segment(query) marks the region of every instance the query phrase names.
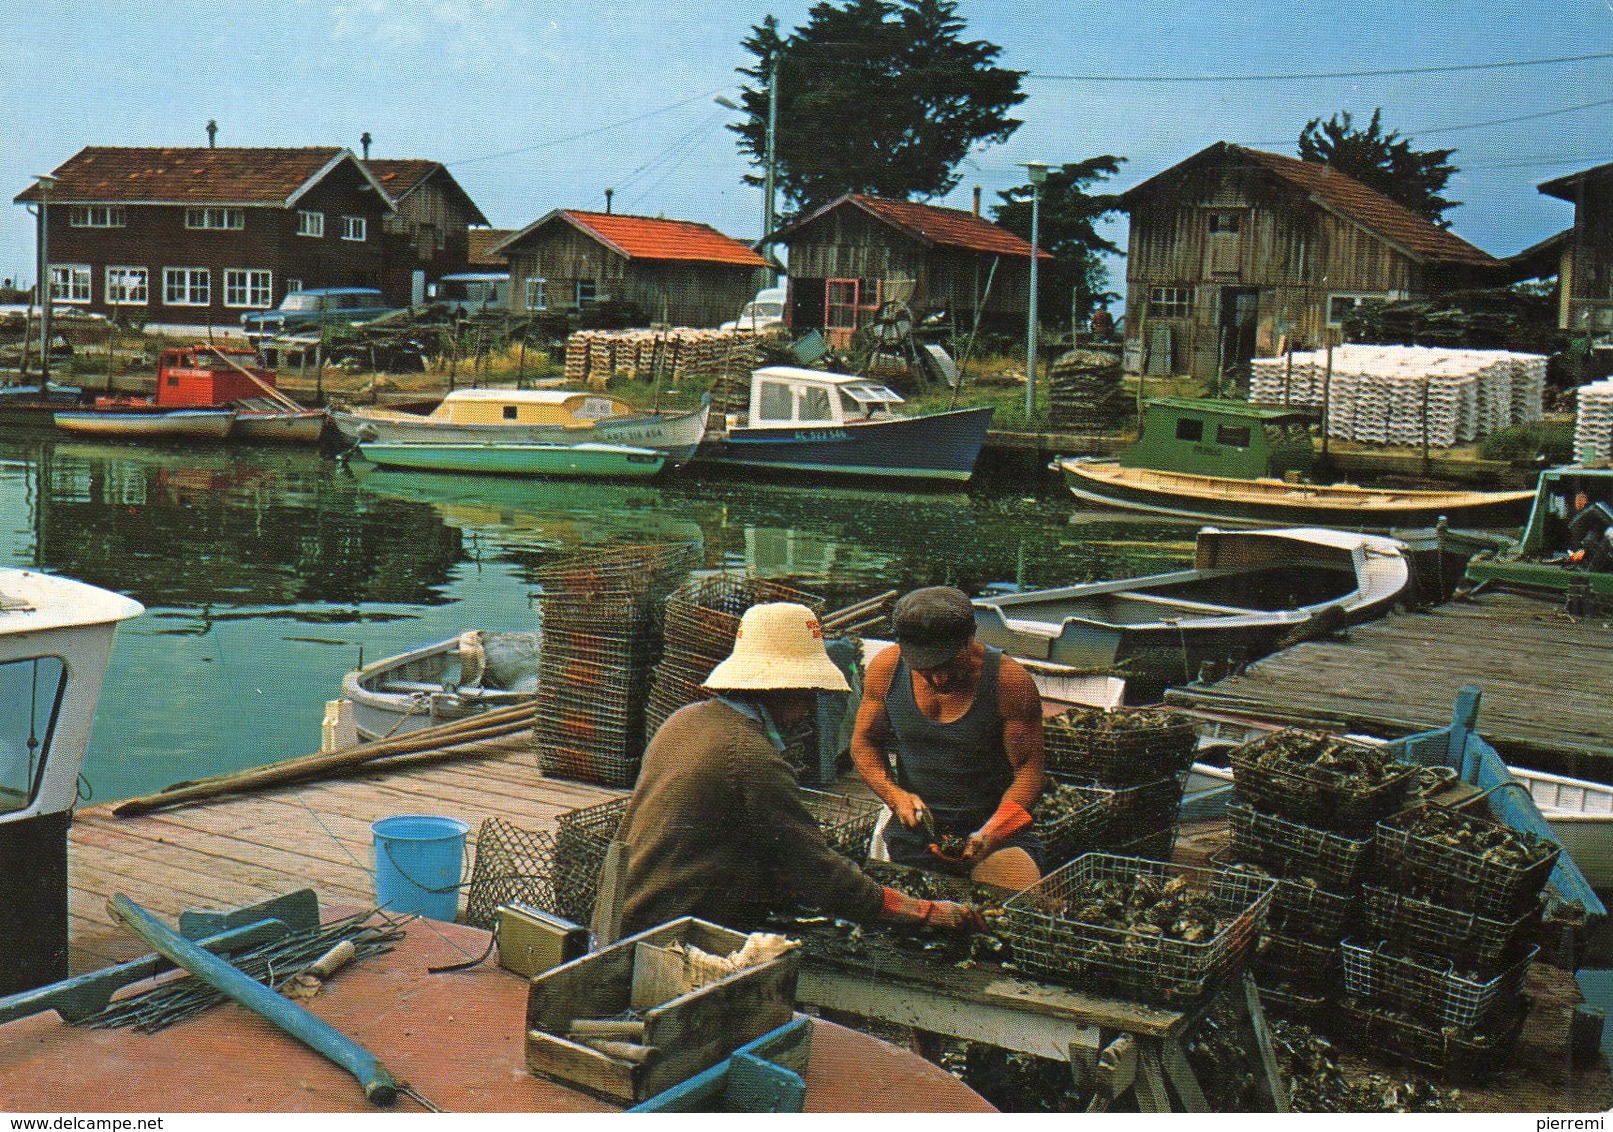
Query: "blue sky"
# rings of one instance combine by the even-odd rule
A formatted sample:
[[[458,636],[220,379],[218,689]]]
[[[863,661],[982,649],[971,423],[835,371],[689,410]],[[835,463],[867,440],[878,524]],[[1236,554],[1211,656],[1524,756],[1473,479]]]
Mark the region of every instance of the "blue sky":
[[[746,168],[714,96],[735,94],[749,57],[738,44],[769,11],[789,30],[802,22],[810,3],[712,0],[652,5],[621,0],[274,0],[249,4],[183,0],[7,0],[0,56],[9,113],[0,166],[8,199],[86,145],[205,145],[207,119],[217,119],[220,145],[348,145],[369,130],[375,157],[421,157],[445,162],[496,227],[520,227],[554,207],[603,207],[603,189],[613,186],[617,211],[703,220],[744,239],[760,229],[761,191],[740,182]],[[1613,59],[1427,74],[1269,81],[1128,82],[1126,76],[1308,75],[1501,63],[1613,52],[1613,0],[1554,0],[1532,4],[1494,0],[1211,0],[1190,4],[1150,0],[962,0],[970,34],[1002,46],[1001,65],[1029,72],[1023,126],[1007,143],[975,152],[948,204],[968,208],[972,185],[983,185],[987,199],[1024,179],[1018,161],[1062,162],[1110,152],[1128,159],[1113,186],[1126,189],[1218,139],[1291,154],[1305,121],[1346,109],[1363,121],[1380,105],[1386,122],[1423,148],[1455,146],[1461,172],[1445,194],[1467,203],[1449,214],[1456,232],[1496,255],[1510,254],[1570,224],[1570,206],[1537,193],[1538,182],[1613,159],[1613,100],[1613,70]],[[13,205],[0,223],[0,275],[33,278],[33,220]]]

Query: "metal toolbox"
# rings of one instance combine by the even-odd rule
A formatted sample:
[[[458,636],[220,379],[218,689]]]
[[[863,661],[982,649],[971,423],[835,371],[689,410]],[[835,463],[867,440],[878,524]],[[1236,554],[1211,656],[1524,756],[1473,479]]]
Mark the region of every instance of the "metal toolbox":
[[[496,911],[498,963],[501,967],[525,976],[533,976],[584,956],[588,948],[588,931],[577,924],[525,904],[500,905]]]

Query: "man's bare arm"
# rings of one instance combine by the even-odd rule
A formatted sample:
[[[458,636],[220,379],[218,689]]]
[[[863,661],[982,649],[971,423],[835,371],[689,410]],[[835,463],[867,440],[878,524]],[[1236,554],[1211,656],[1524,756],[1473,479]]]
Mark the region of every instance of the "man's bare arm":
[[[850,745],[852,760],[860,775],[877,796],[889,806],[903,825],[912,828],[919,822],[917,809],[922,807],[922,799],[901,787],[892,777],[883,752],[890,737],[890,728],[886,710],[886,698],[896,667],[899,651],[896,646],[891,646],[875,656],[866,669],[861,700]]]

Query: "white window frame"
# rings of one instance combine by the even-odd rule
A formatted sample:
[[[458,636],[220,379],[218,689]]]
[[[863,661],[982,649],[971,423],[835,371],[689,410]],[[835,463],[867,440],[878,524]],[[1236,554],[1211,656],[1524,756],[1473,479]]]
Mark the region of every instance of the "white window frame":
[[[1151,286],[1149,292],[1147,315],[1151,318],[1191,318],[1196,304],[1196,288],[1185,286]]]
[[[597,279],[577,279],[574,286],[574,297],[576,307],[580,309],[585,303],[595,303],[599,302]]]
[[[185,228],[195,230],[243,230],[245,210],[241,208],[213,207],[196,207],[185,209]]]
[[[92,267],[87,264],[50,264],[50,295],[52,303],[77,304],[89,304],[92,300]]]
[[[211,305],[211,270],[203,267],[164,267],[163,272],[163,306],[204,307]],[[176,298],[176,281],[183,298]]]
[[[90,228],[120,228],[126,225],[124,209],[116,205],[72,205],[69,210],[69,227]]]
[[[324,222],[325,216],[323,212],[312,210],[297,210],[297,235],[318,238],[324,237]]]
[[[271,270],[242,268],[225,268],[224,273],[224,304],[225,308],[250,309],[267,309],[273,306],[273,274]]]
[[[364,242],[367,238],[367,221],[366,217],[353,216],[343,214],[340,219],[341,223],[341,239],[356,242]]]
[[[301,278],[288,278],[286,282],[287,293],[296,291],[300,291],[304,289],[303,282]]]
[[[111,306],[134,305],[147,305],[149,301],[149,268],[119,265],[105,268],[104,301]]]
[[[525,280],[525,310],[547,310],[546,277],[532,277]]]

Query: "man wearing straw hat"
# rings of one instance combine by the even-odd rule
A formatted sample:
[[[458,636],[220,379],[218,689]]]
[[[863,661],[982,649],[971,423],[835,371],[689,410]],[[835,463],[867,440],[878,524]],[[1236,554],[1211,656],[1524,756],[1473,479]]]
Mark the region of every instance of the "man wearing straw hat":
[[[974,612],[967,596],[955,587],[938,586],[915,589],[898,600],[890,615],[897,646],[880,652],[868,665],[850,751],[858,771],[895,816],[883,832],[892,862],[965,874],[978,881],[1019,889],[1039,880],[1042,849],[1030,811],[1043,787],[1042,713],[1039,694],[1028,672],[1013,659],[975,640]],[[895,753],[895,774],[886,756]]]
[[[828,846],[802,801],[795,773],[783,756],[783,733],[804,723],[815,709],[818,691],[848,692],[848,682],[826,653],[818,618],[806,606],[784,602],[755,605],[745,612],[730,656],[714,669],[703,685],[716,696],[680,709],[662,724],[645,752],[638,781],[616,838],[625,844],[620,930],[622,937],[689,914],[742,931],[758,927],[768,910],[797,902],[853,919],[882,918],[955,930],[979,926],[978,916],[962,904],[915,899],[881,885]]]

